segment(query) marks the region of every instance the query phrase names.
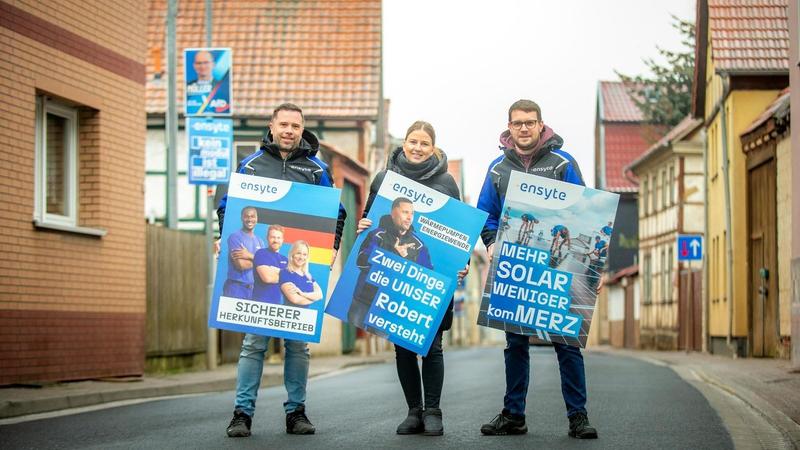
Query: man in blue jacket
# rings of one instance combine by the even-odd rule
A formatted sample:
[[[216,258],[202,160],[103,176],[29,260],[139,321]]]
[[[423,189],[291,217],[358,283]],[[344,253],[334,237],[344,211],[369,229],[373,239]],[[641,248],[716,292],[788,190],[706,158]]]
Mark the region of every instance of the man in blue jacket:
[[[327,166],[316,155],[319,145],[318,138],[304,128],[304,117],[301,109],[294,104],[286,103],[276,107],[269,123],[269,130],[259,150],[241,161],[236,172],[252,175],[325,186],[333,185]],[[235,406],[233,417],[227,429],[228,437],[249,437],[256,399],[263,371],[263,363],[269,337],[251,334],[245,334],[238,364]],[[314,434],[315,430],[305,413],[305,402],[309,365],[309,351],[306,343],[301,341],[285,340],[284,382],[289,398],[284,404],[286,416],[286,432],[290,434]],[[333,259],[335,259],[343,229],[346,215],[344,208],[340,205],[334,243]],[[223,225],[227,200],[226,194],[220,202],[217,212],[221,230]]]
[[[580,171],[573,157],[561,149],[564,140],[543,123],[540,106],[529,100],[520,100],[511,105],[508,114],[508,128],[500,136],[502,155],[491,163],[478,201],[478,207],[489,214],[481,236],[491,258],[503,204],[512,170],[523,172],[576,184],[584,185]],[[530,373],[529,336],[506,332],[507,345],[504,351],[505,359],[506,390],[503,410],[491,421],[481,427],[481,433],[488,435],[526,434],[525,410]],[[586,408],[586,384],[583,357],[579,348],[557,343],[552,343],[559,361],[562,391],[569,420],[569,436],[583,439],[597,437],[597,431],[589,424]]]

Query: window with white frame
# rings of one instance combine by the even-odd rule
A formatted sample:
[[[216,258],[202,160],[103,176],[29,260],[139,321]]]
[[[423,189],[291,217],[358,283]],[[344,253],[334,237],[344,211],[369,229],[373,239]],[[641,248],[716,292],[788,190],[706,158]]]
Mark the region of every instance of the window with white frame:
[[[668,247],[667,265],[666,270],[667,275],[666,288],[666,299],[671,302],[673,299],[673,263],[674,253],[672,247]]]
[[[641,211],[640,216],[644,217],[648,215],[648,209],[649,189],[648,178],[645,176],[643,183],[641,198]]]
[[[38,96],[36,114],[35,207],[34,215],[36,223],[77,227],[78,195],[78,110],[74,107],[54,100],[46,96]]]
[[[233,166],[232,170],[235,171],[240,163],[248,156],[256,152],[260,147],[260,142],[252,142],[244,141],[234,143],[236,155],[235,156],[235,163],[231,165]]]
[[[651,256],[649,252],[648,252],[644,254],[643,261],[644,270],[643,297],[643,303],[648,304],[652,303],[652,283],[653,279],[651,269],[652,271]]]
[[[657,213],[657,185],[658,187],[657,178],[657,173],[654,173],[651,177],[650,185],[651,187],[650,194],[651,192],[651,197],[650,201],[649,212],[653,213]]]

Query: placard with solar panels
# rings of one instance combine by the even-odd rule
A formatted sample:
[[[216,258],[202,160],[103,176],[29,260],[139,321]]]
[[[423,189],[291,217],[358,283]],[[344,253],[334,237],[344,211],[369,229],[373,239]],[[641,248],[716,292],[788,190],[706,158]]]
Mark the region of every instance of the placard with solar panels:
[[[532,336],[534,341],[559,343],[585,348],[596,302],[596,288],[606,264],[619,195],[521,172],[514,171],[511,175],[498,226],[492,261],[481,303],[477,324],[518,334]]]

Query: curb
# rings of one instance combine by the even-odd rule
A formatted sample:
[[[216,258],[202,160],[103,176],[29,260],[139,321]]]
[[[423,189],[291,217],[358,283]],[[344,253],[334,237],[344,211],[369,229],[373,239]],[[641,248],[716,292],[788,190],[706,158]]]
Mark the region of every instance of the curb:
[[[189,383],[178,383],[168,386],[151,386],[135,388],[128,388],[103,392],[70,394],[63,396],[20,401],[12,400],[0,401],[0,420],[76,408],[80,408],[115,402],[131,400],[226,391],[236,389],[236,377],[234,372],[234,377]],[[387,359],[370,360],[346,362],[338,366],[325,369],[309,374],[309,379],[341,370],[356,367],[387,363]],[[261,387],[270,387],[283,384],[283,378],[282,374],[267,374],[262,376]]]
[[[784,413],[772,405],[757,394],[742,386],[738,385],[732,386],[698,368],[693,368],[694,371],[701,380],[706,383],[714,386],[737,398],[764,417],[766,421],[779,431],[794,448],[798,450],[798,443],[800,443],[800,424],[797,423]]]
[[[107,403],[129,400],[222,391],[234,389],[236,382],[235,377],[217,380],[205,381],[187,384],[178,384],[171,386],[161,386],[134,388],[97,393],[85,393],[23,401],[6,401],[0,402],[0,419],[4,419],[74,408],[78,408]],[[274,375],[267,375],[262,378],[262,386],[272,386],[282,383],[282,376]]]
[[[711,375],[696,365],[688,364],[684,365],[658,359],[643,355],[638,355],[632,352],[618,352],[611,349],[596,349],[597,353],[612,354],[634,358],[651,364],[668,367],[683,379],[689,381],[681,371],[676,369],[680,367],[690,370],[696,376],[697,380],[715,387],[736,398],[759,414],[796,449],[800,449],[800,425],[760,396],[746,387],[733,383],[727,383],[718,377]]]

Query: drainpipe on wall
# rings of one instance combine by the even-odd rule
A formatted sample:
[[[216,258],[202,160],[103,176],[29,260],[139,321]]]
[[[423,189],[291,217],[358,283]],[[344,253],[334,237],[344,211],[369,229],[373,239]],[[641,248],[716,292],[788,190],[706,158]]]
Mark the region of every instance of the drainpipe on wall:
[[[710,272],[708,269],[708,250],[710,247],[708,243],[709,231],[708,218],[709,220],[708,206],[707,183],[703,182],[703,197],[705,205],[704,210],[704,238],[706,241],[706,250],[703,255],[704,279],[704,284],[702,310],[703,319],[702,320],[702,351],[706,353],[709,352],[709,313],[710,291]],[[709,152],[708,145],[708,134],[704,132],[702,137],[703,141],[704,156],[703,160],[704,164],[704,172],[707,178],[709,171],[708,156]]]
[[[728,142],[727,135],[727,115],[724,103],[729,93],[729,78],[728,74],[723,72],[719,74],[722,78],[723,88],[723,94],[719,101],[722,130],[721,129],[723,158],[722,157],[723,184],[725,199],[726,244],[727,248],[726,254],[727,260],[727,278],[728,324],[728,330],[726,342],[728,348],[732,353],[733,358],[737,358],[738,354],[735,349],[732,343],[733,309],[733,263],[732,240],[731,196],[730,191]]]

